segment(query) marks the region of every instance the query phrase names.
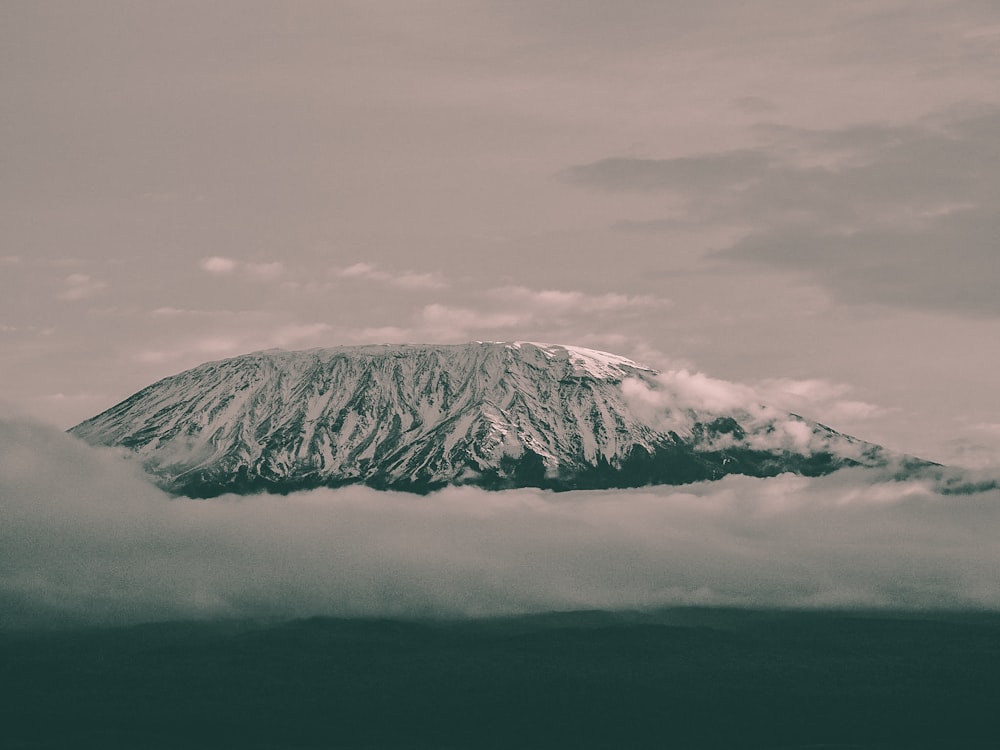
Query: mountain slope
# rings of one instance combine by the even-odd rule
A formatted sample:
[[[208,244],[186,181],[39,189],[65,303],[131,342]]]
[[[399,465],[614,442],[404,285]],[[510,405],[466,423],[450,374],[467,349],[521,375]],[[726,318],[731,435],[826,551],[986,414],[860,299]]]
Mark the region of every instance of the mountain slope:
[[[531,486],[559,489],[639,486],[652,483],[678,484],[737,473],[765,476],[787,471],[819,475],[847,465],[884,463],[885,451],[799,417],[757,406],[723,414],[693,407],[666,393],[656,372],[622,357],[575,347],[542,344],[481,342],[451,346],[398,345],[343,347],[295,352],[271,350],[206,364],[161,380],[70,431],[92,444],[125,447],[134,453],[158,483],[172,493],[208,497],[228,492],[287,491],[311,487],[363,483],[374,487],[424,492],[457,482],[496,488]]]

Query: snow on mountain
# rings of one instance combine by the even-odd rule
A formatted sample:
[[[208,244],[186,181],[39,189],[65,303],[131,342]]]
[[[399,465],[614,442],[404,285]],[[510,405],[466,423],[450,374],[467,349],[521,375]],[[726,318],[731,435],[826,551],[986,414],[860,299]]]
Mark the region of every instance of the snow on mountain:
[[[885,451],[807,420],[751,403],[729,406],[725,414],[675,388],[655,371],[623,357],[584,348],[527,342],[479,342],[463,345],[382,345],[341,347],[292,352],[271,350],[204,364],[153,384],[70,431],[92,444],[127,447],[160,485],[172,493],[208,497],[228,492],[287,491],[311,487],[363,483],[374,487],[424,492],[457,482],[497,489],[524,485],[557,489],[640,486],[654,483],[677,484],[737,473],[766,476],[788,471],[818,475],[848,465],[884,463]]]

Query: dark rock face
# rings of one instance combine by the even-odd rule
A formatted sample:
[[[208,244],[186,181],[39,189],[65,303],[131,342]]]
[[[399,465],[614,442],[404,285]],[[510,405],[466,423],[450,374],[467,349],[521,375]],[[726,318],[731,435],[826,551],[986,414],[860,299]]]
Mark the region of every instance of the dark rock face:
[[[157,382],[101,414],[74,427],[70,432],[93,444],[124,447],[134,454],[161,487],[175,494],[207,498],[225,493],[284,492],[361,483],[376,488],[424,493],[457,483],[494,489],[538,487],[556,490],[634,487],[652,484],[678,484],[718,478],[734,473],[765,477],[788,471],[815,476],[847,466],[884,464],[888,452],[797,416],[760,407],[720,414],[697,408],[665,393],[656,372],[622,357],[580,348],[517,342],[438,346],[382,346],[344,347],[297,352],[267,351],[206,364]],[[635,394],[654,394],[654,409]]]

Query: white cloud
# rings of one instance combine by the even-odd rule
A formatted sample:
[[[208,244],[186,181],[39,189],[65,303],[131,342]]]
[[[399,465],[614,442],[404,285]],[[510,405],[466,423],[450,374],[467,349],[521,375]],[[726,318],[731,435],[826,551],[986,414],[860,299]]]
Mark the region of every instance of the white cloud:
[[[772,378],[756,382],[753,387],[764,403],[792,412],[833,424],[844,422],[856,423],[881,417],[890,413],[890,409],[851,397],[854,389],[848,384],[836,383],[823,379],[810,379]]]
[[[432,303],[423,307],[414,323],[417,332],[436,340],[465,340],[498,335],[517,339],[541,335],[543,339],[553,335],[561,341],[568,330],[576,331],[587,328],[586,320],[593,320],[588,338],[597,341],[624,341],[628,338],[617,332],[601,332],[599,328],[618,318],[653,310],[670,304],[667,300],[647,295],[627,295],[613,292],[592,294],[577,290],[543,289],[538,290],[523,286],[505,286],[489,289],[478,295],[475,306]]]
[[[138,353],[135,357],[136,361],[146,364],[160,364],[180,360],[196,354],[200,362],[207,358],[223,357],[232,356],[241,353],[241,343],[238,338],[229,336],[206,336],[192,339],[179,346],[172,348],[146,350]]]
[[[308,341],[316,341],[331,330],[331,325],[324,323],[312,323],[308,324],[291,324],[279,327],[269,335],[270,345],[282,348],[296,346]]]
[[[152,310],[150,314],[155,317],[167,319],[185,317],[201,317],[201,318],[222,320],[243,319],[248,321],[252,319],[260,321],[269,317],[268,313],[252,310],[214,309],[205,309],[183,308],[171,306],[162,306]]]
[[[200,336],[190,336],[188,324],[174,336],[166,337],[159,345],[134,353],[133,360],[145,364],[171,364],[178,366],[194,366],[208,359],[234,356],[252,351],[274,348],[295,348],[326,343],[326,337],[333,330],[329,324],[321,322],[305,323],[276,321],[270,314],[251,311],[234,312],[225,310],[213,311],[186,310],[168,307],[155,309],[152,313],[161,320],[182,322],[194,317],[202,321]]]
[[[578,608],[629,608],[688,603],[761,606],[1000,607],[999,553],[994,537],[1000,522],[1000,492],[994,489],[962,495],[942,494],[931,479],[895,482],[876,473],[852,470],[815,480],[786,475],[771,479],[732,477],[713,483],[619,491],[552,493],[530,490],[493,493],[457,487],[424,497],[353,488],[202,501],[166,498],[112,451],[94,450],[55,429],[9,418],[0,422],[0,490],[6,515],[0,530],[0,625],[52,623],[62,620],[129,622],[205,616],[306,615],[496,614]]]
[[[949,440],[943,445],[947,453],[946,460],[948,465],[977,470],[986,470],[1000,466],[1000,434],[987,434],[974,438],[960,437]]]
[[[411,329],[395,326],[380,326],[378,327],[366,327],[345,332],[344,337],[354,342],[366,344],[373,343],[422,343],[419,336]]]
[[[88,275],[80,273],[74,273],[66,277],[63,284],[64,288],[63,292],[59,295],[60,299],[71,301],[77,301],[91,298],[105,291],[108,286],[106,282],[93,278]]]
[[[207,273],[215,275],[230,275],[239,270],[244,278],[260,281],[274,281],[285,275],[287,269],[283,263],[279,261],[248,262],[244,263],[232,258],[221,256],[203,257],[199,263],[200,268]]]
[[[505,286],[490,290],[488,294],[496,300],[528,307],[535,310],[558,314],[612,312],[662,307],[669,304],[668,300],[648,295],[629,295],[618,293],[589,294],[578,290],[534,289],[523,286]]]
[[[338,275],[346,278],[370,276],[376,272],[375,266],[367,263],[359,262],[339,270]]]
[[[359,262],[335,271],[338,277],[350,279],[363,279],[411,290],[436,290],[443,289],[449,286],[448,281],[438,272],[419,272],[410,270],[399,272],[391,272],[379,269],[376,265],[363,262]]]
[[[170,316],[181,315],[189,313],[190,311],[180,308],[169,306],[163,306],[153,310],[151,314],[159,316]]]
[[[420,328],[433,338],[444,340],[466,339],[471,334],[478,331],[494,331],[500,329],[517,329],[529,324],[531,313],[507,311],[483,311],[434,303],[424,306],[419,317]]]
[[[959,436],[948,440],[945,444],[946,453],[944,459],[949,465],[964,467],[968,469],[987,469],[1000,466],[1000,423],[992,422],[984,422],[962,423],[966,420],[959,420]]]
[[[407,271],[398,274],[390,279],[389,283],[402,288],[413,289],[425,289],[429,290],[442,289],[448,286],[447,282],[438,274],[434,273],[422,273]]]
[[[814,433],[808,425],[792,415],[823,422],[834,428],[844,429],[843,421],[855,424],[884,414],[888,411],[874,405],[848,398],[852,387],[823,380],[768,379],[754,385],[742,384],[711,377],[703,373],[686,368],[667,369],[650,382],[630,379],[623,382],[624,396],[636,413],[659,429],[685,435],[691,434],[696,422],[712,416],[733,417],[753,433],[748,437],[750,447],[763,450],[788,450],[805,453],[829,449],[825,437]],[[721,446],[732,438],[723,435]],[[851,449],[847,444],[838,450]]]
[[[218,256],[204,257],[200,262],[200,266],[204,271],[214,274],[227,274],[232,273],[236,269],[238,265],[237,261],[227,257]]]
[[[283,264],[277,260],[273,262],[247,263],[245,267],[247,274],[254,278],[261,280],[272,280],[281,277],[285,272],[285,268]]]

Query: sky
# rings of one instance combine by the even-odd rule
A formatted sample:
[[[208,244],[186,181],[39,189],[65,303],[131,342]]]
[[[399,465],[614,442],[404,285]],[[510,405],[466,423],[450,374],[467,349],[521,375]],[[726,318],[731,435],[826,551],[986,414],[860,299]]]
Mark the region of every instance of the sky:
[[[160,378],[210,360],[273,347],[294,349],[359,343],[536,340],[606,349],[664,369],[698,373],[754,388],[774,403],[876,443],[940,462],[980,469],[1000,466],[1000,293],[1000,9],[990,0],[884,0],[723,2],[484,0],[408,2],[32,2],[4,2],[0,16],[0,395],[6,409],[64,430]]]

